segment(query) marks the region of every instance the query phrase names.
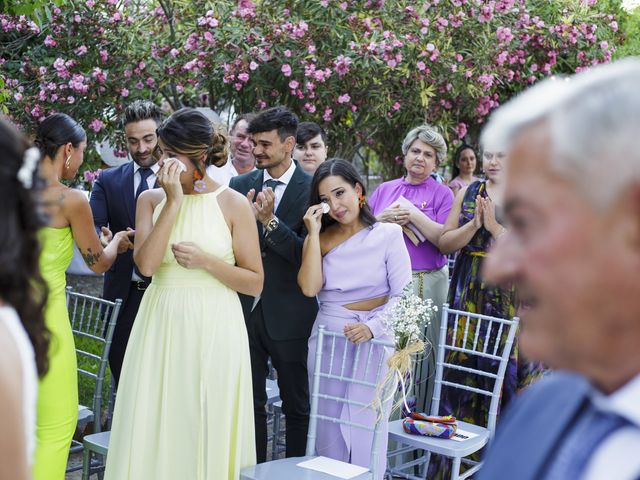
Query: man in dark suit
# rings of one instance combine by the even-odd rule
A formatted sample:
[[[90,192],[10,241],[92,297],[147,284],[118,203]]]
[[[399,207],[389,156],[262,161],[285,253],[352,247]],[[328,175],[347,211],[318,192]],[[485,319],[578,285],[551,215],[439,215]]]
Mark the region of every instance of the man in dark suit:
[[[485,264],[485,279],[490,283],[515,284],[522,305],[519,344],[526,357],[542,361],[556,371],[530,388],[513,405],[499,425],[478,479],[565,480],[597,479],[636,480],[640,478],[640,258],[640,151],[637,140],[640,129],[640,61],[635,58],[597,67],[565,80],[548,79],[505,105],[494,114],[482,137],[484,145],[504,148],[508,157],[503,205],[508,227],[505,234],[499,237]]]
[[[297,274],[301,264],[303,237],[303,217],[308,201],[311,179],[291,158],[296,139],[297,117],[284,107],[274,107],[263,112],[249,123],[248,132],[252,138],[257,170],[231,179],[230,187],[246,195],[253,207],[259,229],[265,279],[262,295],[257,298],[240,295],[248,331],[252,366],[257,459],[259,463],[266,460],[267,429],[266,422],[266,383],[269,356],[278,374],[278,382],[286,423],[286,457],[305,455],[309,415],[309,398],[307,368],[308,339],[317,311],[317,299],[305,297],[297,284]]]
[[[105,170],[94,184],[90,201],[95,227],[100,232],[104,243],[112,234],[122,230],[135,230],[136,199],[141,192],[155,186],[156,174],[159,169],[154,151],[157,144],[156,130],[162,119],[162,112],[156,105],[148,101],[135,101],[125,109],[122,120],[128,151],[133,161],[112,169]],[[109,356],[110,367],[116,383],[119,379],[127,343],[144,292],[151,279],[143,276],[134,268],[133,253],[133,241],[120,243],[123,247],[112,267],[105,273],[103,297],[109,300],[120,298],[123,302],[114,333]]]

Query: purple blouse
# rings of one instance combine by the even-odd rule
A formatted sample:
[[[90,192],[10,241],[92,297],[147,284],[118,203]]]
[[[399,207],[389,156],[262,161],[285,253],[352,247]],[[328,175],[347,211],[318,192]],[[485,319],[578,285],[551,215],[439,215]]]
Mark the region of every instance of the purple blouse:
[[[368,203],[374,214],[377,215],[397,200],[401,195],[411,202],[429,218],[441,224],[445,222],[451,209],[454,196],[449,187],[439,183],[429,176],[424,182],[414,185],[402,178],[382,183],[368,199]],[[442,268],[447,262],[446,256],[441,253],[437,247],[427,240],[415,246],[404,234],[404,239],[411,261],[412,270],[430,270]]]
[[[408,253],[404,245],[401,228],[395,224],[377,223],[371,227],[367,227],[357,233],[325,254],[323,258],[323,286],[317,297],[320,303],[338,303],[342,305],[384,296],[392,297],[401,295],[403,289],[411,280],[411,267]]]

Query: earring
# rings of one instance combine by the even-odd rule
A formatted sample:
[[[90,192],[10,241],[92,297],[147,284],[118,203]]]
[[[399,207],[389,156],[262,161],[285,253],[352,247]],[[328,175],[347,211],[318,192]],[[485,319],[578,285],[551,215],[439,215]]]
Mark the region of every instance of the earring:
[[[197,168],[194,171],[193,175],[194,181],[194,191],[198,193],[202,193],[206,188],[206,183],[202,180],[203,176]]]
[[[359,207],[362,208],[364,207],[365,203],[365,199],[364,194],[363,196],[361,192],[358,197],[359,201]]]
[[[67,171],[70,167],[70,163],[71,155],[70,153],[69,155],[66,159],[65,164],[65,169],[67,169]]]

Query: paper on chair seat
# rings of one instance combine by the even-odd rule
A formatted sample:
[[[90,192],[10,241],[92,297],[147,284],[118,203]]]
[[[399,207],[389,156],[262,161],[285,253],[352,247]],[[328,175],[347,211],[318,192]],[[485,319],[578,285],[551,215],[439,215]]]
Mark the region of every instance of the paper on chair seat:
[[[461,442],[478,436],[478,434],[463,430],[459,429],[458,428],[455,435],[450,439],[452,440]]]
[[[319,456],[312,459],[296,464],[300,467],[325,473],[343,479],[350,479],[369,471],[369,469],[356,465],[350,464],[336,460],[321,456]]]

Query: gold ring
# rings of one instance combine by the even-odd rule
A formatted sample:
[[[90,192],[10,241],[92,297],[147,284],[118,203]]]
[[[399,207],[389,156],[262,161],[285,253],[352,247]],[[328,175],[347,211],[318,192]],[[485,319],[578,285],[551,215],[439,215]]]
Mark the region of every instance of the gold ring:
[[[394,215],[394,220],[397,221],[398,219],[397,215]]]

